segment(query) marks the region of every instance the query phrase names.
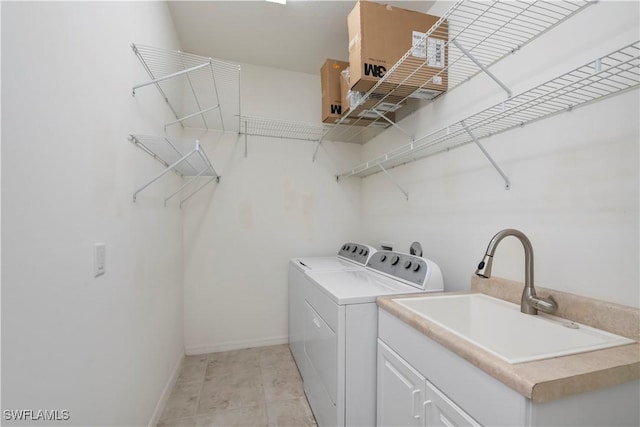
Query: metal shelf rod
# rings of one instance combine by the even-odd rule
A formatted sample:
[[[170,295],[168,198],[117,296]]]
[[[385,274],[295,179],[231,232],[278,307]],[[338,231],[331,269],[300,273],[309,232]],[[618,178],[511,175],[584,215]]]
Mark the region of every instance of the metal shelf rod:
[[[197,140],[168,137],[137,135],[131,135],[129,140],[163,164],[164,170],[135,191],[133,195],[134,203],[138,194],[170,171],[176,172],[182,178],[189,178],[178,189],[165,198],[164,205],[179,193],[184,191],[200,178],[204,176],[210,176],[219,182],[220,177],[212,166]],[[190,195],[196,194],[194,190]]]
[[[207,169],[203,169],[195,176],[191,177],[181,186],[173,193],[167,197],[165,198],[164,202],[165,208],[166,206],[168,201],[183,190],[186,187],[203,175],[203,173],[207,171]]]
[[[200,65],[196,66],[164,76],[141,84],[139,84],[133,87],[133,93],[135,96],[135,90],[153,84],[157,84],[157,83],[177,77],[188,73],[194,71],[204,68],[210,65],[210,63],[205,63]]]
[[[197,193],[203,188],[215,179],[218,183],[220,178],[219,176],[214,176],[216,177],[212,177],[206,181],[187,196],[185,198],[181,199],[180,206],[182,208],[182,204],[190,198]]]
[[[404,194],[406,200],[408,201],[409,199],[409,195],[407,191],[395,180],[393,178],[387,170],[383,167],[381,163],[377,162],[377,165],[381,170],[394,185],[397,188]]]
[[[169,137],[162,138],[167,144],[173,150],[175,154],[179,156],[183,155],[183,153],[176,146],[171,140]],[[184,160],[189,166],[195,170],[197,170],[197,168],[190,162],[188,158]],[[196,145],[196,149],[198,148]]]
[[[191,76],[187,73],[185,75],[195,101],[198,110],[199,115],[200,115],[204,125],[204,128],[208,130],[209,128],[206,121],[204,114],[203,108],[202,108],[200,100],[198,98],[195,88],[194,88]],[[184,120],[187,118],[182,118],[184,119],[179,120],[180,124]],[[217,102],[215,107],[219,107],[219,102]],[[165,125],[165,133],[166,131],[166,127],[169,125]],[[211,66],[209,70],[212,70]],[[215,85],[215,78],[214,83]]]
[[[470,131],[463,121],[462,124],[465,130],[487,159],[501,176],[505,182],[505,190],[510,190],[510,181],[506,174],[502,170],[478,140],[475,135]]]
[[[206,165],[208,170],[210,170],[217,180],[219,182],[220,177],[211,164],[200,147],[199,143],[198,146],[198,154],[201,159],[205,165]]]
[[[460,45],[457,40],[453,39],[452,43],[462,52],[473,62],[486,74],[507,93],[508,97],[512,96],[512,91],[489,70],[468,51],[464,47]]]
[[[137,194],[148,187],[174,168],[193,154],[198,150],[196,148],[182,157],[174,163],[170,165],[163,171],[150,181],[141,187],[133,193],[133,201],[136,201]]]
[[[219,105],[216,105],[193,113],[178,119],[175,121],[168,123],[164,125],[165,130],[166,132],[166,128],[175,124],[180,123],[191,118],[195,117],[199,115],[203,115],[205,113],[219,108]]]
[[[413,141],[414,140],[414,136],[406,131],[401,127],[397,124],[389,119],[385,115],[374,108],[370,110],[374,112],[380,117],[378,118],[380,118],[386,121],[392,126],[399,130],[407,136]]]

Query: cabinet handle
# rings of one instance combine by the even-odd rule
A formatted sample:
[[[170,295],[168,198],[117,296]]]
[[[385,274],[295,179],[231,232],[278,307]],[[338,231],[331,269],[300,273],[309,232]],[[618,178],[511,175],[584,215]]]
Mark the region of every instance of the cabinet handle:
[[[430,419],[430,414],[427,412],[429,411],[428,406],[431,405],[432,401],[433,400],[427,400],[423,402],[423,413],[426,421]]]
[[[412,393],[412,411],[413,417],[414,419],[418,419],[420,418],[420,414],[418,411],[416,414],[416,407],[419,405],[416,405],[416,398],[419,398],[420,389],[414,389]]]
[[[313,319],[313,322],[317,328],[320,328],[321,326],[319,321],[315,316]]]

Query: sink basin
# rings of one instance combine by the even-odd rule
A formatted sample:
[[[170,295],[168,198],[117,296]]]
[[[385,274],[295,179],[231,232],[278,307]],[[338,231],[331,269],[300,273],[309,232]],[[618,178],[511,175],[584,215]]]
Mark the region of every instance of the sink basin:
[[[636,342],[630,339],[587,326],[546,314],[528,315],[520,312],[520,306],[482,294],[465,294],[393,299],[393,301],[483,349],[512,364],[561,356],[617,346]]]

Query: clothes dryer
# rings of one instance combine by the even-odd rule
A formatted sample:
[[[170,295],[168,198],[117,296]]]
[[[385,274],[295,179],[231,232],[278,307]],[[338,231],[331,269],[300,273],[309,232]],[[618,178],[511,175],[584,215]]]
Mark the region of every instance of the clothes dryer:
[[[363,244],[349,242],[342,245],[336,255],[321,257],[303,257],[291,259],[289,264],[288,305],[289,346],[303,379],[305,375],[305,366],[303,332],[305,312],[304,307],[304,294],[305,284],[309,280],[306,273],[310,272],[358,270],[364,270],[367,262],[376,251],[373,247]]]
[[[306,283],[304,307],[306,312],[303,331],[305,373],[303,377],[304,389],[319,426],[376,426],[376,352],[378,308],[375,301],[378,296],[400,294],[443,291],[443,279],[439,267],[428,259],[407,254],[389,251],[378,251],[370,257],[365,269],[334,271],[311,271],[306,273],[310,280]]]

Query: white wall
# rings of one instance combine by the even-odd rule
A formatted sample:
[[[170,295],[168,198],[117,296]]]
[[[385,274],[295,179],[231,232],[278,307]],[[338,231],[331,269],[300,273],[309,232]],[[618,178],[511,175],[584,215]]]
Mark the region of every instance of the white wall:
[[[392,241],[403,251],[414,240],[422,241],[426,255],[440,264],[449,290],[468,289],[469,277],[493,233],[504,227],[518,227],[530,236],[536,252],[536,282],[544,286],[638,306],[638,95],[635,91],[482,141],[511,178],[513,189],[504,192],[500,178],[473,145],[395,169],[391,172],[410,193],[409,203],[382,175],[334,182],[334,174],[405,141],[392,131],[364,146],[324,143],[317,161],[312,164],[313,142],[249,137],[249,158],[243,158],[243,141],[230,134],[207,133],[202,143],[223,179],[190,199],[181,212],[174,203],[163,209],[160,197],[179,182],[171,177],[145,191],[134,206],[131,191],[161,167],[126,140],[127,133],[160,133],[168,113],[152,87],[131,98],[130,87],[146,77],[128,45],[133,42],[177,48],[177,40],[165,5],[159,3],[2,3],[2,409],[69,409],[74,425],[146,425],[182,352],[183,338],[188,352],[196,353],[286,341],[286,268],[290,256],[332,254],[344,240]],[[597,3],[494,68],[515,93],[638,38],[638,3]],[[320,114],[318,77],[245,65],[243,69],[243,113],[316,123]],[[420,136],[495,103],[503,94],[482,76],[450,93],[405,122]],[[505,241],[496,254],[495,275],[522,280],[522,254],[516,242]],[[107,243],[107,274],[94,280],[92,272],[92,245],[100,240]]]
[[[315,143],[309,141],[276,139],[263,137],[248,137],[248,157],[244,158],[244,136],[238,139],[237,135],[208,132],[201,140],[214,167],[222,176],[221,183],[207,187],[184,204],[185,327],[186,353],[191,354],[287,342],[287,261],[294,256],[334,254],[345,240],[361,240],[359,182],[336,183],[336,172],[359,160],[360,145],[326,142],[321,147],[316,162],[312,162]],[[242,114],[318,123],[320,115],[320,76],[316,76],[242,64]],[[199,136],[196,130],[186,135]]]
[[[395,242],[398,249],[407,251],[412,240],[421,241],[426,255],[441,265],[447,290],[469,289],[469,279],[493,235],[502,228],[520,228],[532,241],[535,253],[535,282],[543,286],[633,306],[640,305],[638,265],[639,256],[638,171],[639,112],[638,91],[634,90],[533,124],[482,140],[485,147],[511,180],[511,190],[505,192],[503,180],[473,144],[393,169],[390,174],[410,192],[409,201],[380,173],[362,180],[365,236],[373,243],[383,240]],[[582,65],[638,39],[639,4],[635,2],[598,2],[493,67],[493,71],[513,90],[514,94]],[[444,127],[505,99],[504,92],[483,75],[453,90],[402,123],[419,136]],[[524,261],[522,249],[517,240],[511,238],[504,241],[496,251],[493,275],[524,281]],[[383,153],[392,147],[409,141],[391,130],[365,146],[364,159],[370,159]],[[445,12],[441,3],[432,13]]]
[[[159,163],[126,140],[129,133],[160,133],[168,111],[153,87],[141,89],[135,99],[131,95],[131,86],[148,78],[129,46],[132,41],[177,49],[177,38],[165,3],[74,2],[60,3],[2,2],[2,409],[70,410],[70,420],[57,424],[80,425],[147,425],[183,352],[182,221],[178,207],[163,207],[159,197],[179,182],[174,176],[144,191],[135,205],[131,199],[134,188],[162,169]],[[93,243],[106,242],[107,270],[104,276],[93,278]],[[34,420],[37,425],[52,424]]]

